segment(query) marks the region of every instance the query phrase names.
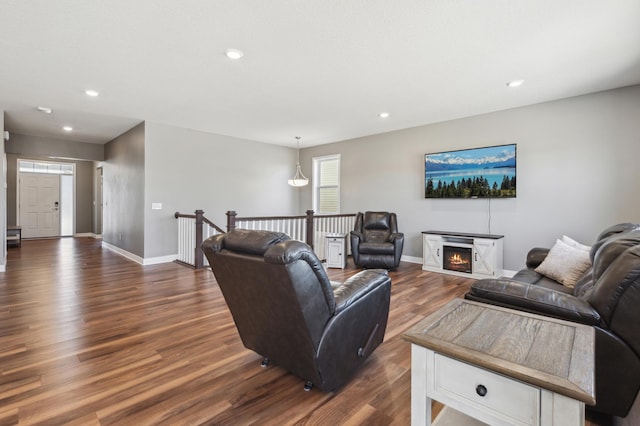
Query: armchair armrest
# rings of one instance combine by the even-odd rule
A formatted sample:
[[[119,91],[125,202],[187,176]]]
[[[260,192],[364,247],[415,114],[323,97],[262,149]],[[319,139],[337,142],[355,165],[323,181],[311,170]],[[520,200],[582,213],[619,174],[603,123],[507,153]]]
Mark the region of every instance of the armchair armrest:
[[[386,270],[380,269],[363,270],[348,279],[334,290],[334,296],[336,305],[335,312],[336,314],[345,309],[374,289],[391,281]]]
[[[357,265],[359,262],[359,244],[363,237],[361,232],[354,230],[350,232],[350,239],[351,251],[354,262]]]
[[[390,242],[394,242],[397,240],[403,240],[404,238],[404,234],[402,233],[392,233],[391,235],[390,233],[389,240]]]
[[[557,318],[588,325],[598,325],[601,321],[600,314],[587,302],[572,295],[551,289],[509,279],[481,279],[472,284],[470,291],[464,297],[468,299],[528,312]]]
[[[354,230],[350,231],[350,236],[351,238],[355,238],[362,239],[362,233],[358,231],[352,231]]]
[[[533,269],[539,266],[543,262],[550,250],[551,249],[545,248],[533,248],[528,252],[526,262],[526,266]]]

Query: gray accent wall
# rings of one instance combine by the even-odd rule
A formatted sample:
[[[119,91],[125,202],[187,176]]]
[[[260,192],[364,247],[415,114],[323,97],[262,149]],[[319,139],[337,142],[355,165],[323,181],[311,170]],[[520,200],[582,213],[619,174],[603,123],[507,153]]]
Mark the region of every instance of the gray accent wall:
[[[206,217],[224,229],[226,224],[226,210],[236,210],[239,216],[260,216],[297,215],[299,189],[290,187],[286,181],[295,174],[296,149],[170,126],[146,121],[145,134],[145,173],[144,216],[145,220],[144,249],[145,259],[177,254],[177,222],[173,213],[193,214],[196,209],[204,209]],[[162,210],[152,210],[152,203],[162,203]]]
[[[103,200],[103,241],[144,259],[144,237],[145,163],[145,124],[141,123],[105,145]]]
[[[61,156],[62,151],[67,158],[80,158],[88,152],[104,153],[104,147],[99,144],[100,150],[86,149],[82,145],[96,145],[61,140],[57,140],[11,133],[10,139],[5,146],[7,157],[7,187],[6,191],[7,221],[8,226],[17,224],[17,159],[28,159],[54,162],[71,163],[75,164],[75,233],[91,233],[93,226],[93,188],[91,184],[93,173],[93,161],[50,158]]]
[[[534,246],[549,247],[564,234],[590,245],[603,228],[619,222],[640,222],[640,85],[507,110],[304,149],[301,154],[303,170],[311,170],[312,157],[341,153],[341,209],[343,213],[371,210],[388,210],[397,212],[400,231],[406,233],[404,255],[422,258],[421,231],[433,230],[504,234],[504,265],[507,270],[516,270],[523,267],[527,251]],[[517,199],[486,199],[452,200],[424,198],[424,153],[479,147],[517,143]],[[300,211],[312,206],[310,185],[300,197]],[[524,85],[521,90],[536,90]]]

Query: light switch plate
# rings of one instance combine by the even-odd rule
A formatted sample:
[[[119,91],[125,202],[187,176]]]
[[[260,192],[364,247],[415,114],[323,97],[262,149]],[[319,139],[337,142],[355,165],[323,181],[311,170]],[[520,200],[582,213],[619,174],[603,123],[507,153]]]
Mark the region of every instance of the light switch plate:
[[[162,203],[152,203],[152,210],[162,210],[163,206],[162,208]]]

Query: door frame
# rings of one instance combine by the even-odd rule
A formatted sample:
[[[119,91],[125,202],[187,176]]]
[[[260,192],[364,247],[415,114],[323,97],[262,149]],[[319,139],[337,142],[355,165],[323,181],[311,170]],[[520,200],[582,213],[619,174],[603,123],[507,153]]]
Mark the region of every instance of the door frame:
[[[101,164],[96,166],[94,176],[95,176],[94,189],[94,217],[95,225],[93,231],[95,236],[99,237],[102,235],[104,219],[103,214],[104,195],[103,192],[104,166]]]
[[[20,207],[21,203],[20,194],[20,173],[30,173],[28,172],[21,172],[20,167],[20,162],[23,161],[51,164],[63,164],[72,166],[73,173],[71,174],[72,178],[72,190],[73,192],[72,197],[73,201],[72,211],[73,235],[75,235],[76,225],[76,192],[77,178],[76,180],[77,170],[76,163],[71,161],[52,161],[35,158],[21,157],[16,157],[16,166],[15,170],[16,174],[16,202],[15,206],[16,210],[16,215],[15,219],[17,225],[21,225],[20,220]],[[61,237],[61,219],[59,216],[59,224],[57,237]],[[42,174],[41,172],[32,172]]]

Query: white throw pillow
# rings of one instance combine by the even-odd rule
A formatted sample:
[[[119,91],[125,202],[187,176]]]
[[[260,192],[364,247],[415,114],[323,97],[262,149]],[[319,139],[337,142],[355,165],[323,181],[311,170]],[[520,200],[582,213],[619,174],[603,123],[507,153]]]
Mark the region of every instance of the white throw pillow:
[[[573,288],[578,280],[591,265],[588,251],[583,249],[573,247],[566,243],[560,240],[556,240],[556,242],[549,252],[544,260],[535,270],[537,272],[549,278],[559,282],[569,288]]]
[[[562,241],[572,247],[587,251],[590,251],[591,247],[582,244],[565,235],[562,236]]]

